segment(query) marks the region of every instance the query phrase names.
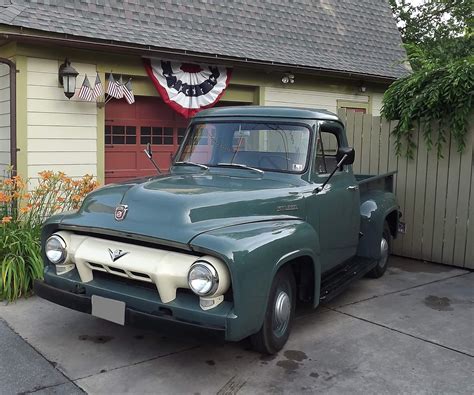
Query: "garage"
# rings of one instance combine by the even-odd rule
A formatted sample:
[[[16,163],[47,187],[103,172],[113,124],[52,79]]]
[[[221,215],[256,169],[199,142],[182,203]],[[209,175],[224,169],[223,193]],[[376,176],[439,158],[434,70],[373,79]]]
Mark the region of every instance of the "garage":
[[[117,182],[133,178],[153,175],[157,172],[146,156],[143,151],[148,143],[152,144],[155,160],[160,168],[165,171],[169,169],[172,157],[184,136],[186,127],[188,121],[168,106],[158,97],[137,96],[135,103],[129,104],[124,100],[113,100],[106,104],[105,113],[105,183]]]
[[[149,96],[136,96],[134,104],[129,104],[124,100],[112,100],[105,105],[105,183],[107,184],[139,177],[144,177],[156,174],[156,170],[143,152],[149,142],[154,154],[153,158],[163,172],[168,172],[173,155],[177,150],[185,135],[187,125],[189,121],[163,102],[162,98]],[[241,102],[219,101],[215,107],[224,106],[248,105],[252,102]]]

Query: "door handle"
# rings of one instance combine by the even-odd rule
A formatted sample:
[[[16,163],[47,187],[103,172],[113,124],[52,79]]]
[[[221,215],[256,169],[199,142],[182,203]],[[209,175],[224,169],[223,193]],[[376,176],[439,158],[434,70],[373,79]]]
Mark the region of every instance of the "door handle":
[[[352,191],[356,191],[360,188],[359,187],[355,185],[350,185],[352,186],[348,186],[347,189],[348,190]]]

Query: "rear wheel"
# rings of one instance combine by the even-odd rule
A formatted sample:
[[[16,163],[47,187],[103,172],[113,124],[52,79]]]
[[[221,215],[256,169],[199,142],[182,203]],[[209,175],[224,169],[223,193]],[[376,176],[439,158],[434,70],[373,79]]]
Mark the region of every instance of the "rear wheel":
[[[280,270],[276,275],[273,281],[271,288],[263,325],[260,331],[250,337],[253,349],[262,353],[269,354],[273,354],[281,350],[287,341],[290,333],[294,317],[295,307],[295,280],[291,268],[287,266]]]
[[[367,276],[373,278],[380,278],[385,272],[388,266],[390,253],[391,249],[392,240],[389,226],[387,222],[385,222],[381,240],[380,243],[380,252],[381,256],[376,265],[370,272],[368,272]]]

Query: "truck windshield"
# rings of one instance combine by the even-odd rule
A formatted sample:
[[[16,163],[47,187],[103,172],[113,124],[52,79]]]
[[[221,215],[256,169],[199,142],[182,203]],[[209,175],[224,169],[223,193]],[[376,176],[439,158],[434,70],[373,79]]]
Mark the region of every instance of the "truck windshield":
[[[191,163],[204,165],[210,167],[228,167],[249,168],[279,172],[302,173],[305,169],[308,155],[310,138],[310,131],[306,126],[277,123],[253,123],[249,122],[221,123],[198,123],[193,125],[175,162],[182,164]]]

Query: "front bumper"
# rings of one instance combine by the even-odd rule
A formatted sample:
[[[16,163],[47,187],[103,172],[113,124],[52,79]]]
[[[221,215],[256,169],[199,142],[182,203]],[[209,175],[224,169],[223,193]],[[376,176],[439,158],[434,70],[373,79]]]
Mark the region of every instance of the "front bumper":
[[[211,338],[215,340],[234,340],[231,329],[237,317],[232,313],[232,303],[224,302],[211,311],[203,311],[199,306],[199,302],[194,295],[183,295],[170,303],[162,303],[156,290],[143,288],[106,279],[92,281],[88,283],[82,283],[76,271],[61,276],[56,274],[54,268],[48,264],[45,271],[45,280],[35,280],[34,285],[34,291],[38,296],[55,303],[84,313],[91,314],[92,308],[91,299],[92,295],[96,295],[125,302],[126,306],[125,315],[125,324],[156,330],[162,333],[188,335],[194,338]]]
[[[164,315],[146,313],[130,308],[126,308],[125,313],[125,324],[147,329],[153,329],[163,333],[176,334],[208,339],[211,338],[220,341],[225,341],[225,328],[210,327],[179,321]],[[91,314],[91,297],[89,296],[76,294],[53,287],[40,280],[35,280],[34,285],[34,291],[37,296],[68,308],[76,310],[84,313]]]

